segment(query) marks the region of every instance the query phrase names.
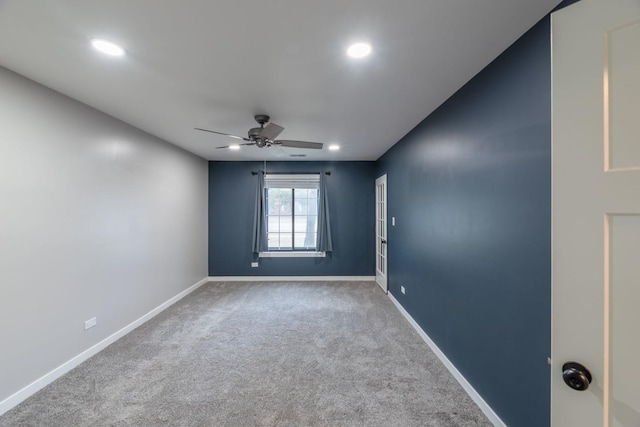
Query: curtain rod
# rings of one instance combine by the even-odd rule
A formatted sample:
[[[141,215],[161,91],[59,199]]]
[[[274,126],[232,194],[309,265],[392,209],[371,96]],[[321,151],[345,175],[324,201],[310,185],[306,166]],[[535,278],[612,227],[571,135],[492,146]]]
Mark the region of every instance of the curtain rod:
[[[262,170],[258,171],[251,171],[252,176],[253,175],[257,175],[260,172],[264,173],[264,171]],[[326,175],[331,175],[331,172],[329,171],[324,171],[326,172],[322,172]],[[306,173],[291,173],[292,175],[299,174],[309,174],[308,172]]]

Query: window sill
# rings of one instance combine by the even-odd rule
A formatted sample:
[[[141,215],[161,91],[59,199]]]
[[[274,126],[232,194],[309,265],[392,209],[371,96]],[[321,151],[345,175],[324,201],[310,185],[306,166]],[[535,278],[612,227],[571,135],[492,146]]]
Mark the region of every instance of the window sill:
[[[273,251],[271,252],[260,252],[259,255],[260,258],[275,257],[292,257],[296,258],[301,257],[299,258],[308,257],[326,257],[326,252],[302,251]]]

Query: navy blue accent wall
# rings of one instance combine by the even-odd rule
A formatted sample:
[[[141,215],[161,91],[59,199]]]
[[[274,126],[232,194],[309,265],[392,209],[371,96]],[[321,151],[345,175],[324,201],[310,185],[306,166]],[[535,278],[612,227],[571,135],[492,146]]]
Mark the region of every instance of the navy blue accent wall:
[[[375,276],[375,162],[267,162],[268,173],[315,173],[327,171],[331,172],[327,179],[334,251],[325,258],[259,258],[259,268],[253,268],[249,265],[255,260],[251,250],[256,180],[251,171],[263,170],[263,162],[209,162],[209,275],[214,276]]]
[[[581,0],[564,0],[555,8],[554,9],[552,12],[562,9],[574,3],[576,3]]]
[[[396,217],[396,226],[388,229],[388,279],[391,292],[507,425],[541,427],[549,424],[550,406],[550,374],[547,358],[550,354],[550,276],[551,272],[550,235],[551,171],[550,22],[547,16],[380,158],[377,163],[377,175],[388,173],[388,215]],[[406,287],[406,295],[401,294],[400,285]]]

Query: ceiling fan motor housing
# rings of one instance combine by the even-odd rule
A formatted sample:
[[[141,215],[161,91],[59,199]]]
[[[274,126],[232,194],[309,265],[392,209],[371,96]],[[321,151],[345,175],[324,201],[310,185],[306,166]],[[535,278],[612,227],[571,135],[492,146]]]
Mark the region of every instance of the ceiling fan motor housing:
[[[248,136],[251,140],[255,140],[260,139],[260,135],[262,131],[262,128],[258,127],[254,127],[256,128],[251,128],[248,132]]]
[[[253,117],[260,125],[260,127],[256,127],[249,129],[248,136],[251,140],[259,142],[262,140],[261,135],[262,130],[264,129],[264,125],[269,122],[270,118],[268,115],[258,114]],[[266,145],[263,140],[263,143],[257,146],[262,147]]]

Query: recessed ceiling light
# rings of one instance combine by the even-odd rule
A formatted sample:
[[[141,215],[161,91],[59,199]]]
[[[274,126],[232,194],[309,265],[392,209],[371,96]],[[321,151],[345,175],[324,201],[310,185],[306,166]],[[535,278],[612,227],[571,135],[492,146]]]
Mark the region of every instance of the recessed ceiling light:
[[[336,144],[333,144],[329,146],[329,150],[334,151],[336,151],[340,149],[340,146]]]
[[[229,149],[234,150],[239,150],[240,148],[240,146],[236,144],[234,144],[229,146]]]
[[[357,58],[361,58],[365,57],[370,54],[372,49],[370,45],[366,43],[360,42],[352,45],[347,49],[347,53],[350,57]]]
[[[101,39],[94,39],[90,41],[94,48],[102,53],[112,56],[123,56],[125,52],[123,48],[111,42]]]

